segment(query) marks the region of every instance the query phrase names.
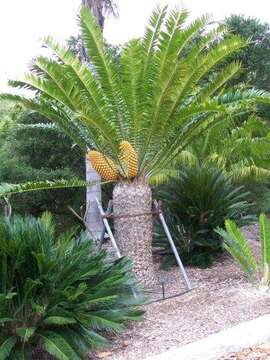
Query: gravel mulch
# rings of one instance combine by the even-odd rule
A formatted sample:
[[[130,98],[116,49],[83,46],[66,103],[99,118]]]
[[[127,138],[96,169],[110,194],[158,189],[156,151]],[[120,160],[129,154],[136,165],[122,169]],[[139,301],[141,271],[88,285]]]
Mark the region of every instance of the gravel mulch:
[[[182,296],[151,304],[146,306],[145,320],[139,323],[131,324],[123,334],[114,337],[111,347],[102,352],[89,355],[89,359],[101,358],[115,360],[142,360],[148,356],[161,353],[174,346],[180,346],[200,339],[210,334],[224,330],[241,322],[250,320],[270,312],[270,295],[251,286],[246,280],[242,272],[230,257],[225,254],[210,268],[206,269],[190,268],[186,269],[194,290]],[[180,283],[178,270],[176,267],[167,272],[158,270],[161,279],[165,278],[172,282],[169,291],[177,293],[180,289],[184,290],[184,284]],[[259,251],[259,244],[257,240],[256,229],[252,228],[251,244],[257,254]],[[249,237],[249,229],[244,230]]]

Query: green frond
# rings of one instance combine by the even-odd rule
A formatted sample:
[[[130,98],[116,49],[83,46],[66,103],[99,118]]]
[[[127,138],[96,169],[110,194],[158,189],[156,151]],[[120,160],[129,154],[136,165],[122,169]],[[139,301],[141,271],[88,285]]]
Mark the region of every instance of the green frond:
[[[82,63],[68,50],[59,45],[50,36],[45,39],[45,45],[52,50],[53,56],[36,58],[30,72],[22,82],[12,82],[13,86],[34,89],[36,98],[14,96],[13,100],[21,103],[27,108],[40,113],[51,121],[85,151],[92,147],[107,156],[120,168],[123,166],[119,157],[119,143],[124,140],[132,144],[138,156],[138,176],[151,177],[163,181],[168,168],[167,163],[173,162],[176,157],[182,157],[182,162],[190,145],[196,143],[210,130],[216,134],[225,128],[225,123],[235,123],[239,116],[256,110],[256,106],[259,101],[266,101],[267,93],[256,90],[227,89],[227,83],[240,71],[240,63],[228,61],[226,66],[222,66],[228,58],[246,44],[244,40],[236,36],[221,37],[223,29],[219,28],[212,31],[206,31],[209,20],[209,16],[204,16],[188,24],[188,14],[186,10],[168,12],[167,7],[155,9],[142,39],[133,40],[124,47],[117,62],[112,56],[104,42],[102,34],[93,16],[87,7],[82,7],[80,15],[80,23],[84,45],[88,54],[89,64]],[[252,155],[247,166],[253,166],[252,160],[256,159],[255,165],[263,169],[259,154],[263,145],[261,139],[247,142],[236,140],[237,134],[231,137],[232,149],[252,149]],[[203,146],[205,154],[211,148],[210,152],[217,155],[216,159],[232,159],[233,151],[226,153],[213,148],[217,143]]]
[[[139,97],[140,99],[141,77],[142,46],[139,40],[131,40],[127,45],[122,51],[120,62],[121,68],[122,69],[121,74],[122,94],[125,99],[130,115],[126,120],[130,122],[129,127],[129,138],[131,143],[136,147],[137,142],[140,140],[138,139],[140,127],[139,125],[142,121],[142,115]]]
[[[244,40],[236,36],[231,37],[231,38],[224,40],[211,49],[205,54],[195,58],[191,51],[184,61],[182,66],[185,68],[186,66],[186,73],[185,77],[181,80],[181,84],[178,88],[175,94],[171,107],[168,117],[175,115],[174,114],[177,110],[178,104],[181,103],[181,99],[185,98],[190,90],[192,88],[215,68],[219,64],[221,63],[232,54],[237,51],[241,49],[245,44]]]
[[[162,26],[167,13],[167,10],[168,6],[166,6],[162,8],[158,7],[154,10],[150,17],[149,24],[146,28],[144,36],[142,40],[142,47],[144,51],[143,62],[144,60],[143,67],[143,72],[142,70],[143,77],[145,77],[147,73],[149,67],[151,63],[152,55],[153,57],[153,52],[158,43],[161,29]]]
[[[92,65],[94,66],[96,76],[97,76],[101,87],[110,101],[110,106],[112,107],[115,120],[115,126],[117,123],[122,138],[125,138],[128,134],[127,124],[124,120],[124,115],[128,115],[125,102],[120,91],[120,84],[117,69],[111,55],[104,46],[104,42],[101,31],[96,22],[94,17],[87,7],[82,7],[80,15],[80,21],[82,36],[86,50]]]
[[[218,234],[222,236],[224,241],[224,247],[234,258],[238,262],[242,269],[250,278],[253,277],[257,269],[257,264],[251,249],[248,244],[244,236],[240,230],[234,222],[230,220],[226,220],[225,225],[226,231],[222,229],[217,230]]]
[[[182,165],[193,166],[198,165],[198,158],[193,154],[192,149],[188,149],[181,151],[178,156],[176,156],[173,162],[176,165]]]
[[[158,186],[169,182],[172,178],[176,178],[178,175],[179,171],[175,169],[171,168],[172,169],[165,169],[158,171],[154,172],[150,175],[149,176],[149,184],[153,186]]]
[[[260,234],[261,248],[261,253],[262,265],[266,264],[270,265],[270,224],[265,214],[261,213],[259,217]]]
[[[72,359],[77,360],[81,360],[81,357],[77,354],[66,340],[60,334],[48,331],[48,332],[43,333],[40,335],[41,339],[41,347],[45,350],[50,354],[58,359],[64,360],[68,360]]]
[[[8,359],[11,352],[17,341],[16,337],[15,336],[11,336],[6,338],[0,343],[0,358],[3,360]]]
[[[270,169],[264,168],[257,166],[254,164],[249,165],[241,164],[241,162],[235,164],[229,169],[229,173],[234,181],[237,183],[242,183],[248,181],[252,181],[258,183],[262,183],[266,181],[266,180],[270,178]]]
[[[188,14],[184,9],[183,11],[172,11],[168,18],[166,26],[166,31],[161,32],[159,47],[155,55],[155,59],[157,71],[156,80],[155,78],[152,106],[151,122],[146,136],[146,140],[143,145],[142,156],[147,152],[153,138],[155,139],[168,125],[164,119],[166,119],[168,106],[167,104],[171,102],[172,92],[175,82],[175,78],[181,70],[179,66],[179,59],[186,46],[193,38],[206,24],[208,20],[208,17],[203,17],[193,22],[187,29],[183,29],[182,26],[186,19]]]
[[[5,93],[7,94],[4,93],[0,94],[0,100],[4,101],[8,101],[18,103],[22,103],[22,97],[18,95],[11,94]]]
[[[28,192],[44,190],[51,189],[62,189],[69,188],[84,187],[93,185],[95,183],[90,183],[82,180],[76,179],[70,180],[64,180],[46,181],[34,182],[30,182],[19,184],[3,184],[5,183],[0,184],[0,197],[14,194],[18,194]]]
[[[241,64],[238,62],[232,62],[219,72],[215,74],[210,78],[210,82],[201,90],[198,97],[198,102],[208,100],[215,94],[221,88],[241,70]]]
[[[115,148],[116,145],[117,134],[112,126],[111,121],[115,116],[110,105],[104,95],[100,85],[90,70],[88,66],[82,63],[69,51],[63,48],[50,37],[44,39],[45,43],[57,56],[66,65],[65,72],[72,81],[74,86],[76,86],[78,92],[84,100],[84,104],[91,105],[100,121],[98,122],[103,122],[107,128],[108,136],[112,142],[115,138]]]

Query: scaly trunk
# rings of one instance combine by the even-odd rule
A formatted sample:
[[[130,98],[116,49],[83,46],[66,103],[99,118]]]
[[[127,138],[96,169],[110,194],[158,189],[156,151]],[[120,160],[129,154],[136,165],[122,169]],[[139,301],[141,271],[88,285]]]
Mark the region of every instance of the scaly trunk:
[[[115,236],[122,255],[128,256],[133,262],[133,269],[137,278],[144,286],[151,287],[157,283],[155,275],[152,254],[152,229],[153,225],[152,216],[150,213],[152,209],[152,193],[150,187],[144,183],[136,181],[132,183],[120,183],[116,185],[113,191],[113,201],[114,223]],[[135,216],[131,215],[147,213],[149,215]]]

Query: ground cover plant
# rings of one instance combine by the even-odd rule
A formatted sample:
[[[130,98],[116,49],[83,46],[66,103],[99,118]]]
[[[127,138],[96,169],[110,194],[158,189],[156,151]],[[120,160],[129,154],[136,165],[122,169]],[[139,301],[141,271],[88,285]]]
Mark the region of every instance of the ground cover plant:
[[[245,225],[255,220],[255,218],[251,213],[251,205],[248,201],[249,195],[242,186],[237,186],[232,183],[230,178],[223,174],[222,171],[215,168],[203,165],[197,165],[184,168],[180,171],[176,179],[173,179],[156,193],[158,198],[162,200],[167,221],[170,225],[174,240],[185,263],[205,267],[209,266],[223,250],[221,237],[214,231],[217,226],[223,227],[226,219],[230,218],[240,225]],[[161,228],[157,225],[153,244],[154,248],[158,254],[165,254],[163,266],[175,265],[175,260],[167,240]]]
[[[270,273],[269,269],[270,261],[270,223],[265,214],[262,213],[259,217],[260,238],[261,252],[261,256],[258,263],[247,240],[235,222],[231,220],[226,220],[225,225],[225,229],[218,229],[216,230],[219,235],[223,237],[224,243],[224,248],[230,253],[241,268],[245,273],[250,281],[267,286],[269,286],[270,280]]]
[[[109,262],[104,251],[95,254],[92,244],[83,232],[77,238],[72,230],[56,237],[51,216],[48,212],[40,218],[27,217],[23,218],[16,216],[9,220],[1,219],[0,226],[0,359],[32,359],[32,351],[37,347],[62,360],[83,359],[88,350],[107,345],[106,337],[108,333],[122,330],[126,321],[141,319],[142,312],[132,305],[140,302],[139,297],[135,299],[131,290],[131,286],[136,287],[130,270],[131,266],[129,261],[123,258],[114,262]]]

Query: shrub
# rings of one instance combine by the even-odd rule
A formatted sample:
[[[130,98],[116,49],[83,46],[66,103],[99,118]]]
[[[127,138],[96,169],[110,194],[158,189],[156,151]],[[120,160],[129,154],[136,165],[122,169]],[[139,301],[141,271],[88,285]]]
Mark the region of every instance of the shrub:
[[[0,132],[0,183],[23,183],[29,181],[37,181],[80,178],[85,178],[85,164],[84,155],[77,146],[73,146],[73,142],[59,131],[49,127],[48,120],[39,114],[24,111],[18,113],[15,120],[10,124],[9,131],[4,131]],[[11,198],[11,204],[14,212],[21,214],[30,214],[34,216],[39,216],[46,210],[52,212],[57,221],[58,230],[66,229],[78,222],[68,209],[69,205],[78,210],[84,201],[85,194],[83,189],[74,189],[70,188],[59,191],[55,190],[27,193],[16,195]],[[44,128],[39,127],[42,124]]]
[[[260,279],[263,286],[269,286],[270,280],[270,268],[269,270],[270,262],[270,223],[265,214],[261,213],[259,219],[261,250],[261,257],[260,262],[258,265],[251,248],[242,232],[233,220],[225,220],[225,230],[220,228],[215,231],[224,238],[224,247],[233,257],[248,277],[251,282],[258,282]]]
[[[213,230],[217,227],[223,227],[225,219],[229,218],[233,219],[240,225],[246,224],[255,219],[249,214],[251,205],[247,202],[248,193],[243,190],[243,187],[236,186],[231,183],[230,179],[224,176],[221,171],[204,166],[195,166],[193,167],[188,167],[181,171],[178,179],[173,180],[165,187],[159,191],[158,196],[163,202],[165,215],[178,249],[185,263],[206,267],[210,265],[218,254],[222,253],[222,242],[220,236]],[[165,237],[161,228],[157,226],[153,245],[158,253],[166,254],[164,265],[168,266],[175,263],[168,241]]]
[[[55,239],[54,226],[50,215],[46,212],[40,219],[15,217],[11,220],[0,220],[0,359],[28,359],[32,358],[33,349],[40,348],[58,359],[70,360],[83,359],[86,352],[90,349],[106,344],[106,333],[122,330],[126,320],[138,320],[142,313],[134,305],[139,304],[139,299],[135,299],[131,291],[134,281],[130,271],[130,262],[125,258],[112,262],[108,261],[104,252],[95,253],[91,242],[87,241],[83,232],[77,238],[71,230]]]

